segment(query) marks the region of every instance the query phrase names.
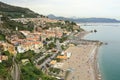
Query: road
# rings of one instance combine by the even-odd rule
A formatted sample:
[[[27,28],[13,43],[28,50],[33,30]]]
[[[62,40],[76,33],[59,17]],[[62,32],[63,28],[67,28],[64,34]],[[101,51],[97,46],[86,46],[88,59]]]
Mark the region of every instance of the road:
[[[53,55],[44,61],[40,66],[40,67],[45,66],[46,66],[46,64],[50,62],[52,58],[53,58],[58,54],[53,54]]]
[[[15,61],[13,56],[13,70],[12,68],[11,74],[13,78],[13,80],[20,80],[20,67],[19,66]]]
[[[58,39],[56,42],[56,44],[57,50],[62,51],[60,42],[59,41]]]
[[[43,67],[41,66],[46,66],[46,64],[52,60],[54,58],[56,58],[54,57],[58,55],[55,53],[54,54],[43,62],[40,66]],[[57,39],[56,43],[57,47],[57,50],[62,51],[59,41]]]

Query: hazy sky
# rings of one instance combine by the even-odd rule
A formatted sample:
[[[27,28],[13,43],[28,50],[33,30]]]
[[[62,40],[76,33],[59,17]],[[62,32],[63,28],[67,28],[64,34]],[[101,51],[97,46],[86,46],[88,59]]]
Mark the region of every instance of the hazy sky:
[[[73,16],[80,17],[84,18],[82,17],[100,17],[113,18],[120,19],[120,0],[0,0],[0,1],[8,3],[14,5],[25,7],[27,7],[38,13],[46,15],[49,14],[54,14],[58,16],[72,17]]]

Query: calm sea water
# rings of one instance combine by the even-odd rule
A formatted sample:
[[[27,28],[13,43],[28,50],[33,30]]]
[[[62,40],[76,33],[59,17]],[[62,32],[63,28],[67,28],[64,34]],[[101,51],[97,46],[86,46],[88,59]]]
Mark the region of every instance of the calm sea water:
[[[92,33],[86,36],[85,39],[98,40],[103,41],[101,42],[106,42],[109,44],[107,45],[103,45],[100,47],[98,57],[99,55],[98,60],[100,68],[100,71],[102,75],[103,79],[104,80],[120,80],[120,24],[112,24],[105,26],[107,25],[103,25],[99,24],[100,25],[88,26],[81,26],[83,29],[84,27],[84,29],[89,31],[90,30],[95,29],[99,32],[95,33]]]

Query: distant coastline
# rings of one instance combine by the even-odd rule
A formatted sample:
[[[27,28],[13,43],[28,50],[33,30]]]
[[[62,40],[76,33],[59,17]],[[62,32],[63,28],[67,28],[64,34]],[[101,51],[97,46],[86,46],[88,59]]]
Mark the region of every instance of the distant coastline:
[[[120,23],[120,20],[109,18],[99,18],[95,17],[87,18],[69,18],[63,17],[59,16],[61,17],[57,16],[53,15],[54,14],[51,14],[47,16],[51,19],[65,20],[73,21],[77,23]]]

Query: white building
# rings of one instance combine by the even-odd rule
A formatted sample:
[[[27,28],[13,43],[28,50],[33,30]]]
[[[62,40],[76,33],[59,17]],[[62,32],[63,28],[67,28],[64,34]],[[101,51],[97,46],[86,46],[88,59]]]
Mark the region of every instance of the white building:
[[[24,47],[20,45],[21,46],[17,46],[17,49],[18,53],[24,53],[26,50]]]
[[[71,52],[67,52],[67,58],[70,58],[72,54]]]

